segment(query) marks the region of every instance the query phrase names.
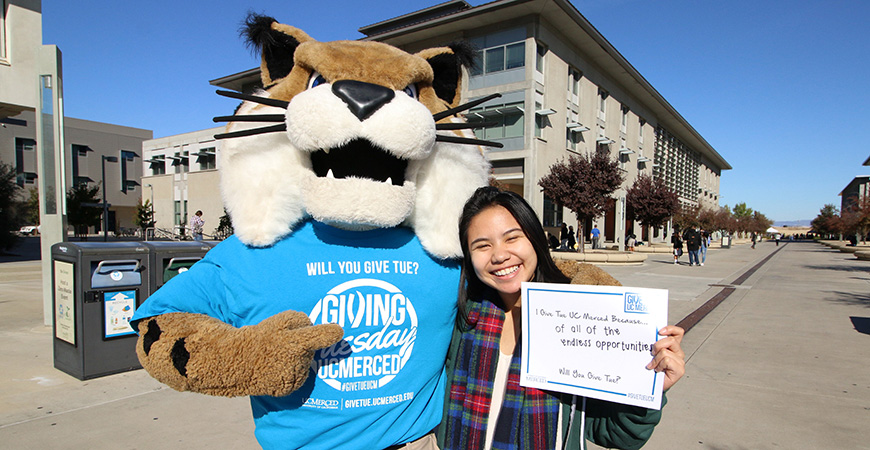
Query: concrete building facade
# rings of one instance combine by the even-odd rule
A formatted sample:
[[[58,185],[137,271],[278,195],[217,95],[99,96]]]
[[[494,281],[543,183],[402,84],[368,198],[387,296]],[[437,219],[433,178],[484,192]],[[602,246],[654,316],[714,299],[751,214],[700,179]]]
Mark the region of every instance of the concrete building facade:
[[[114,231],[133,227],[137,203],[142,196],[140,182],[142,171],[141,156],[142,142],[153,137],[153,133],[147,130],[63,117],[61,54],[56,47],[42,44],[41,2],[37,0],[0,0],[0,119],[0,162],[14,166],[22,198],[28,198],[30,190],[38,188],[42,197],[41,222],[44,234],[53,216],[64,216],[65,192],[75,184],[98,184],[102,182],[102,156],[116,158],[117,162],[106,162],[106,201],[111,204],[109,211],[109,230]],[[64,217],[56,221],[61,240],[68,229]],[[91,228],[92,233],[99,230],[100,226]]]
[[[478,48],[481,67],[471,72],[463,96],[470,100],[497,92],[503,96],[469,113],[468,120],[495,120],[500,124],[477,133],[482,137],[503,143],[505,148],[489,151],[495,178],[524,196],[536,210],[547,227],[556,227],[563,221],[577,226],[573,213],[558,207],[543,195],[537,183],[555,162],[563,160],[572,154],[588,154],[601,147],[607,148],[626,175],[624,184],[614,195],[614,202],[604,215],[585,225],[587,232],[595,224],[603,231],[605,241],[623,246],[625,234],[633,233],[645,240],[664,239],[627,220],[625,196],[627,190],[641,173],[664,179],[668,187],[679,194],[681,202],[689,206],[718,207],[721,172],[732,168],[712,147],[567,0],[501,0],[474,7],[461,0],[457,0],[359,29],[368,39],[385,42],[412,51],[461,39],[469,41]]]
[[[410,52],[465,39],[479,50],[479,67],[469,72],[462,99],[471,100],[499,92],[501,96],[465,113],[468,121],[494,121],[498,124],[476,131],[477,137],[502,143],[504,148],[488,150],[495,180],[527,198],[546,226],[556,228],[564,221],[579,229],[573,214],[544,197],[538,183],[553,164],[573,155],[588,154],[602,147],[610,152],[626,175],[624,185],[615,193],[612,205],[604,215],[584,225],[587,232],[594,223],[603,231],[605,241],[624,246],[624,235],[634,232],[641,240],[663,241],[665,234],[646,230],[628,220],[625,193],[641,173],[664,179],[686,205],[718,208],[721,171],[732,168],[714,149],[567,0],[500,0],[473,7],[463,0],[452,0],[433,7],[360,28],[366,39],[388,43]],[[246,93],[259,86],[259,68],[213,80],[213,85]],[[144,152],[147,165],[154,155],[180,154],[168,144],[148,143]],[[172,190],[172,202],[184,201],[185,193]],[[161,207],[168,210],[158,216],[158,224],[165,224],[169,206]],[[169,200],[169,189],[154,202]],[[221,201],[215,197],[209,199],[216,205]],[[219,153],[219,141],[212,146]],[[187,189],[193,186],[189,179]]]
[[[224,214],[218,186],[217,155],[221,142],[214,139],[214,135],[223,131],[221,127],[150,140],[143,144],[144,165],[142,181],[144,198],[150,200],[154,206],[155,227],[177,235],[186,227],[190,216],[198,210],[202,210],[205,222],[204,234],[212,235],[214,229],[218,226],[219,218]]]
[[[870,198],[870,175],[866,175],[864,176],[857,176],[841,191],[839,195],[841,198],[841,212],[846,212],[855,205],[864,205]]]
[[[143,142],[152,138],[154,133],[147,130],[66,117],[64,121],[64,137],[63,146],[65,182],[65,191],[77,184],[102,185],[102,165],[105,164],[106,176],[106,199],[109,204],[109,231],[115,233],[135,227],[136,207],[142,195],[140,180],[142,175],[141,152]],[[19,185],[24,188],[21,196],[28,196],[30,191],[38,186],[37,154],[38,148],[37,129],[34,112],[28,111],[6,119],[0,131],[0,161],[14,165]],[[102,156],[117,158],[116,162],[102,162]],[[101,232],[101,226],[90,227],[89,232]]]

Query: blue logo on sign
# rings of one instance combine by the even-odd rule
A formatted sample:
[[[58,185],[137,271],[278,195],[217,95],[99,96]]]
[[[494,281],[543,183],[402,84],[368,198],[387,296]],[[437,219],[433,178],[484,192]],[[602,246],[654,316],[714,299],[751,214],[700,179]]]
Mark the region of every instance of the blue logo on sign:
[[[649,312],[646,306],[643,302],[643,300],[640,294],[632,293],[625,293],[625,313],[636,313],[645,314]]]

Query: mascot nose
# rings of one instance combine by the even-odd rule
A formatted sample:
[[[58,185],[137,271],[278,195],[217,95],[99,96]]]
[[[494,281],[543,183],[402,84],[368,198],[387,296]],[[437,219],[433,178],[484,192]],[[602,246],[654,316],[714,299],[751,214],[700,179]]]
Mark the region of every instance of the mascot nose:
[[[334,94],[343,100],[351,111],[360,121],[364,121],[381,107],[389,102],[394,98],[395,94],[393,90],[383,86],[352,80],[343,80],[332,83],[332,90]]]

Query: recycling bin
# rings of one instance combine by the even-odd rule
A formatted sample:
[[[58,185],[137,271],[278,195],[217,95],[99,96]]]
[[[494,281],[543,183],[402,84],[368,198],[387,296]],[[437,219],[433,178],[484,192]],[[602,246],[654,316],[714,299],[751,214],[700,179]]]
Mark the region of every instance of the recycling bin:
[[[730,248],[731,246],[731,239],[732,239],[730,235],[723,235],[722,237],[721,244],[721,248],[725,249],[726,248]]]
[[[79,379],[84,380],[141,368],[135,350],[137,336],[129,323],[136,309],[150,294],[147,278],[150,249],[138,242],[63,242],[52,245],[53,327],[54,367]]]
[[[149,275],[150,291],[154,292],[175,276],[186,271],[203,257],[214,245],[204,241],[150,241],[143,244],[149,247],[150,270]]]

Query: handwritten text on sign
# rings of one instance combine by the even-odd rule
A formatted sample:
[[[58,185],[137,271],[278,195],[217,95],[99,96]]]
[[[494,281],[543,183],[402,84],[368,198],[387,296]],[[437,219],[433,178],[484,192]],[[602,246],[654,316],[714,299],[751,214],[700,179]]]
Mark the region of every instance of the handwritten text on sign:
[[[652,360],[651,347],[659,337],[657,331],[667,324],[668,295],[666,290],[607,286],[593,286],[539,283],[522,283],[522,331],[523,335],[521,381],[523,386],[568,393],[620,403],[660,410],[663,376],[644,367]]]

